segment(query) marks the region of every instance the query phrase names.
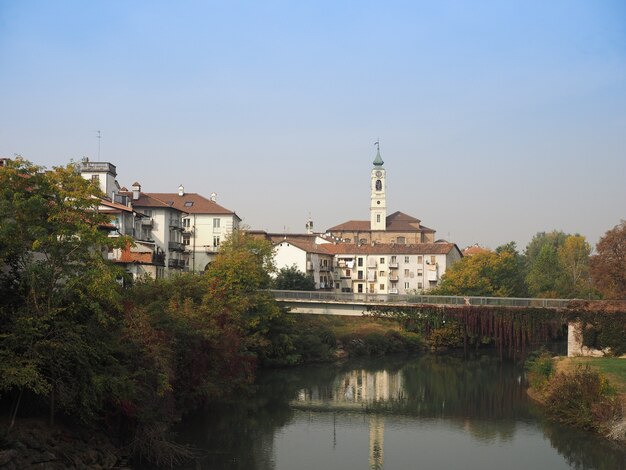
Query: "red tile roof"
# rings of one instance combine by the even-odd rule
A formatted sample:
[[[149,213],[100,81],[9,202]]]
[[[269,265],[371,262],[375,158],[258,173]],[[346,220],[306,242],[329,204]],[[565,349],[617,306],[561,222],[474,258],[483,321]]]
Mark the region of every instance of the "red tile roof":
[[[205,214],[228,215],[234,215],[238,217],[235,212],[221,206],[215,202],[196,193],[186,193],[181,196],[177,193],[145,193],[172,206],[180,210],[190,214]]]
[[[433,233],[436,231],[420,224],[420,220],[402,212],[397,211],[386,217],[386,231],[393,232],[424,232]],[[370,221],[352,220],[327,229],[331,232],[346,231],[370,231],[371,229]]]
[[[423,255],[447,254],[454,249],[461,253],[455,243],[431,243],[409,244],[368,244],[358,245],[346,243],[340,243],[338,244],[330,244],[325,249],[334,253],[332,254],[385,254],[408,255],[412,254]]]

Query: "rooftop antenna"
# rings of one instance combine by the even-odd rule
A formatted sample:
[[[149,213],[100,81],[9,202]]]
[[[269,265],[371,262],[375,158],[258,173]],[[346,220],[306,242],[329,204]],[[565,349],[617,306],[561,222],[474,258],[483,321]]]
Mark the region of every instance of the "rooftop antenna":
[[[98,148],[98,162],[100,161],[100,157],[101,139],[101,131],[99,130],[97,130]]]

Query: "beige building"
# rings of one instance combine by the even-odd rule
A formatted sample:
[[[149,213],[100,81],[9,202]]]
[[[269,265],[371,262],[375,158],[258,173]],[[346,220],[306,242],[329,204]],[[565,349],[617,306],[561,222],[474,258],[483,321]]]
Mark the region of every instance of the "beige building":
[[[217,204],[215,192],[209,199],[196,193],[186,193],[182,184],[176,193],[148,193],[153,197],[162,201],[174,208],[184,212],[182,219],[182,242],[184,246],[184,256],[185,270],[193,272],[202,272],[215,257],[219,249],[220,244],[235,230],[239,228],[241,219],[236,213]]]

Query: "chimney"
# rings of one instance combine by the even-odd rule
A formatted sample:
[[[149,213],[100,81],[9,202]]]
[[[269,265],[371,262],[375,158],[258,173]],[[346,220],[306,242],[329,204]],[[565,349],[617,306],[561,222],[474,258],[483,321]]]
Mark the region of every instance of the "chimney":
[[[214,202],[216,202],[216,200],[217,194],[214,192],[212,192],[210,196],[210,200]]]
[[[141,185],[137,182],[134,182],[132,186],[132,199],[134,200],[138,200],[140,196],[141,189]]]
[[[185,193],[184,192],[184,186],[181,184],[178,188],[178,195],[182,197]]]

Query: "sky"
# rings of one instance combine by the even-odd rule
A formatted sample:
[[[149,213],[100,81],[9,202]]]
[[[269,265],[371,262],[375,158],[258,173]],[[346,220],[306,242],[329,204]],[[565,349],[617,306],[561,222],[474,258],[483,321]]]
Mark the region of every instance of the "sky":
[[[626,4],[623,0],[429,1],[88,1],[0,0],[0,157],[20,156],[48,168],[87,158],[116,164],[119,184],[128,187],[137,180],[145,192],[176,192],[179,185],[208,197],[214,191],[219,204],[236,212],[250,229],[302,233],[310,215],[318,232],[348,220],[369,220],[370,176],[378,138],[387,173],[387,213],[399,210],[413,216],[461,248],[476,243],[492,248],[514,240],[522,250],[536,232],[556,230],[585,235],[591,244],[626,217]]]

